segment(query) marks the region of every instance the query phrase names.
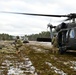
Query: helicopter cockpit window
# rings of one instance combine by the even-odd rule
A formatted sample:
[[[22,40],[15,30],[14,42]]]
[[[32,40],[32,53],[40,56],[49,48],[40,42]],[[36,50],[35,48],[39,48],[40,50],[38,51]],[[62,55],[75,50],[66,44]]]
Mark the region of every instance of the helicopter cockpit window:
[[[73,29],[70,31],[70,38],[74,38],[75,37],[75,33]]]

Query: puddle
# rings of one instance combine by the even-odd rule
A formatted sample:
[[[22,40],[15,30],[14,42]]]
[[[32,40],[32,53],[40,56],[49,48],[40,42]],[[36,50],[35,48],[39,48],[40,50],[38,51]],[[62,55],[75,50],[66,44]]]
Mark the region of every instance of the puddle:
[[[29,74],[37,75],[35,68],[32,63],[28,57],[24,57],[24,60],[19,62],[16,58],[16,60],[10,59],[12,60],[9,60],[10,56],[6,56],[7,59],[3,61],[1,65],[0,66],[0,75],[31,75]],[[15,59],[14,55],[13,57],[10,58],[13,58],[14,57]]]
[[[50,63],[49,62],[45,62],[49,67],[50,65],[50,68],[54,70],[54,72],[60,75],[67,75],[67,73],[65,73],[61,70],[57,68]]]
[[[35,50],[35,52],[44,53],[48,53],[48,50],[42,49],[44,48],[33,47],[31,48]]]
[[[51,48],[52,46],[51,47],[51,42],[40,42],[34,41],[30,41],[29,44],[36,45],[37,46],[38,45],[47,47]]]
[[[36,47],[32,47],[35,51],[42,52],[42,49]]]
[[[19,69],[21,68],[14,68],[13,66],[11,67],[10,68],[8,71],[7,75],[13,75],[11,74],[18,75],[23,74],[23,71]]]

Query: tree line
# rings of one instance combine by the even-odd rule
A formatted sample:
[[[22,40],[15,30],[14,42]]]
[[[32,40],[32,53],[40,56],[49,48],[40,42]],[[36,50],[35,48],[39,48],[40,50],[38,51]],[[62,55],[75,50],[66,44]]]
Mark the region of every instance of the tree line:
[[[13,36],[8,34],[3,33],[1,34],[0,35],[0,40],[13,40]]]
[[[32,41],[36,41],[38,37],[39,38],[50,38],[50,32],[48,31],[44,31],[42,32],[37,34],[25,35],[23,36],[28,38],[28,40]],[[7,34],[3,33],[1,34],[0,35],[0,40],[14,40],[16,36],[14,36]]]
[[[26,38],[27,36],[29,40],[32,41],[36,41],[38,37],[39,38],[50,38],[50,32],[48,31],[42,31],[41,33],[37,34],[25,35]]]

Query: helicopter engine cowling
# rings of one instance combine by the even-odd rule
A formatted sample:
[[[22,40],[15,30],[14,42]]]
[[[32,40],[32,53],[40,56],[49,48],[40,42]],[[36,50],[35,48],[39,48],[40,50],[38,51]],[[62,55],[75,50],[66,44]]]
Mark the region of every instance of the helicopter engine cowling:
[[[59,31],[62,29],[66,29],[67,27],[66,23],[61,23],[60,25],[56,26],[55,30],[58,32]]]

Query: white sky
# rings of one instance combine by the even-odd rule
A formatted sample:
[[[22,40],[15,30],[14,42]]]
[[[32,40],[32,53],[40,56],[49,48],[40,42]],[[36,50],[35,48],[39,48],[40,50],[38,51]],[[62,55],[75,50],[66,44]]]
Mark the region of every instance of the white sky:
[[[75,0],[0,0],[0,11],[16,12],[21,12],[30,13],[45,14],[53,14],[57,15],[55,14],[65,15],[71,13],[75,13],[76,11],[76,4]],[[47,31],[47,25],[49,22],[54,25],[56,25],[62,22],[59,21],[64,20],[64,18],[46,17],[32,16],[28,16],[24,15],[14,14],[0,13],[0,33],[7,33],[11,35],[20,35],[33,34],[38,33],[42,31]]]

